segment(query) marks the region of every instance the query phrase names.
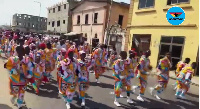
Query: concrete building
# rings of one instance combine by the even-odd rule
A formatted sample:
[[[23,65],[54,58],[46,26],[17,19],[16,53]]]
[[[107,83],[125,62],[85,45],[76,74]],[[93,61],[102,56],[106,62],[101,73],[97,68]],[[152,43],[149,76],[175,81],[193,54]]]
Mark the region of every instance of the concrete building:
[[[126,38],[125,45],[126,50],[130,50],[131,48],[135,48],[137,52],[143,52],[150,48],[151,52],[152,52],[150,58],[152,66],[156,67],[159,59],[163,57],[166,52],[171,52],[173,68],[174,68],[178,61],[182,60],[188,57],[192,60],[190,61],[200,63],[198,62],[199,30],[199,1],[191,0],[147,0],[131,0],[131,4],[129,13],[128,26],[128,30]],[[185,12],[186,17],[184,22],[180,25],[176,26],[172,25],[167,21],[166,16],[167,10],[173,6],[178,6],[182,8]],[[199,72],[198,69],[196,69],[197,76]]]
[[[72,24],[72,15],[70,9],[74,7],[78,2],[79,1],[73,0],[67,0],[56,4],[52,6],[47,8],[48,12],[47,29],[47,31],[55,33],[66,33],[71,32]]]
[[[111,4],[111,0],[83,0],[80,4],[73,9],[73,30],[71,31],[78,33],[83,33],[83,37],[87,37],[87,42],[90,44],[92,44],[92,40],[93,38],[97,38],[99,39],[99,43],[103,43],[105,38],[105,32],[107,28],[108,26],[108,28],[112,25],[116,24],[116,22],[121,25],[122,28],[126,28],[128,16],[129,4],[123,3],[113,2],[112,5],[112,9],[111,7],[110,9]],[[110,22],[108,22],[109,14],[110,16]]]
[[[13,15],[12,24],[12,29],[17,30],[17,29],[24,32],[41,32],[46,31],[47,25],[47,18],[43,17],[36,16],[25,14],[15,14]]]

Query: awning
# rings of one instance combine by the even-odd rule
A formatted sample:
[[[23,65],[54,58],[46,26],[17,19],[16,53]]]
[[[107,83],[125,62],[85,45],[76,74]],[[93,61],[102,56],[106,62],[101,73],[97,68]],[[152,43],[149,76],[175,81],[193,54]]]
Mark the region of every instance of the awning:
[[[70,32],[71,33],[67,33],[63,35],[69,36],[78,35],[83,33]]]

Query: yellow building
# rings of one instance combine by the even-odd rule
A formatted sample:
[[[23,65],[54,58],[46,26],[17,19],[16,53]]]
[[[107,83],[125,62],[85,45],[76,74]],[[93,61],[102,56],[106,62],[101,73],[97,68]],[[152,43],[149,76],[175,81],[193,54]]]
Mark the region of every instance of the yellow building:
[[[128,50],[135,48],[137,52],[142,52],[148,49],[150,49],[152,53],[150,57],[151,63],[155,68],[159,59],[164,56],[165,52],[171,52],[172,56],[172,63],[174,68],[178,61],[182,60],[187,57],[191,58],[191,62],[196,62],[198,57],[199,35],[199,0],[131,0],[130,8],[129,12],[128,29],[125,48]],[[168,22],[166,18],[166,14],[169,8],[174,6],[178,6],[182,8],[185,12],[185,21],[180,25],[176,26],[172,25]],[[198,72],[200,71],[195,71]]]

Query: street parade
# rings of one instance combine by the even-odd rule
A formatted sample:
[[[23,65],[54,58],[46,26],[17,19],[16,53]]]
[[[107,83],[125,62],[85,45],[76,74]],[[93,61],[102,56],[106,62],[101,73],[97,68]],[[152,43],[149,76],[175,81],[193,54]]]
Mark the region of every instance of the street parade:
[[[29,34],[23,34],[19,32],[12,32],[2,31],[1,42],[0,48],[1,58],[4,53],[6,60],[3,67],[8,70],[9,76],[8,86],[10,90],[10,100],[12,104],[17,104],[18,109],[22,109],[23,102],[29,102],[29,99],[24,99],[28,87],[32,87],[32,88],[37,96],[40,92],[40,87],[51,84],[53,78],[52,74],[56,72],[56,78],[58,93],[62,98],[66,105],[67,109],[70,109],[74,96],[78,96],[80,101],[81,101],[79,105],[83,107],[87,105],[86,94],[90,86],[90,76],[94,73],[97,85],[101,85],[101,75],[105,73],[108,69],[113,72],[112,77],[114,79],[113,84],[114,98],[112,102],[118,107],[122,105],[119,100],[123,95],[121,94],[125,91],[127,98],[127,103],[132,104],[135,99],[145,103],[144,97],[146,93],[149,93],[158,100],[162,99],[160,96],[165,89],[171,85],[174,87],[169,90],[175,90],[173,96],[178,99],[187,99],[185,96],[190,89],[190,86],[196,64],[195,62],[190,62],[190,58],[185,58],[185,60],[177,63],[175,74],[176,76],[176,82],[173,84],[169,84],[169,73],[171,66],[171,53],[165,53],[165,57],[159,60],[158,66],[154,68],[151,65],[151,61],[148,57],[152,54],[150,50],[145,51],[140,57],[135,50],[121,51],[118,55],[116,51],[109,52],[107,45],[103,44],[98,44],[97,48],[91,49],[88,43],[76,43],[69,40],[60,39],[37,34],[27,33]],[[157,83],[153,86],[147,89],[148,83],[147,81],[152,70],[156,69],[157,75]],[[138,89],[139,95],[135,98],[131,98],[130,95],[137,92]],[[139,81],[139,85],[130,81],[136,79],[137,77]],[[108,91],[103,93],[109,93]]]

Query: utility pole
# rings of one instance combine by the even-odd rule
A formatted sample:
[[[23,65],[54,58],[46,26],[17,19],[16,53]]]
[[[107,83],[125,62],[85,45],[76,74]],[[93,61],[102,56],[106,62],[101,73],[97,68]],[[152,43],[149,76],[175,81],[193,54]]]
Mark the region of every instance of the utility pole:
[[[38,24],[37,31],[39,31],[40,22],[41,18],[40,20],[41,8],[41,2],[35,1],[33,2],[38,3],[39,3],[40,7],[39,15],[39,19]]]

